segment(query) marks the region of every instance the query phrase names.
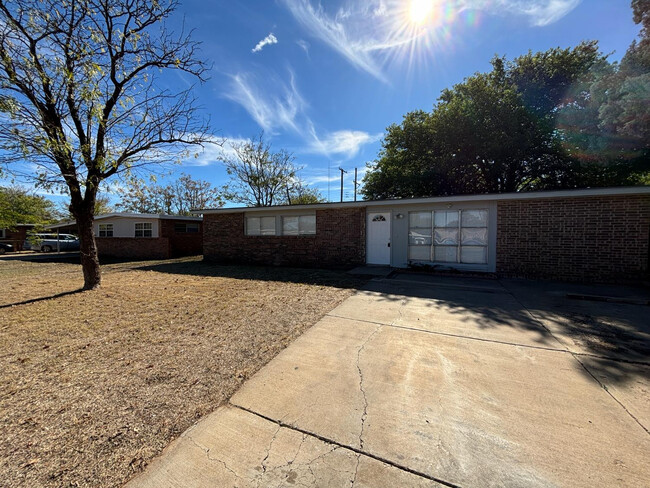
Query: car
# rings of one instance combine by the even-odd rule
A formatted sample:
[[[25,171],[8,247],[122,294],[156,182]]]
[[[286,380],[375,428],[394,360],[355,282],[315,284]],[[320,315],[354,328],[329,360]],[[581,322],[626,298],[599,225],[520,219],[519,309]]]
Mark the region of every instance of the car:
[[[79,239],[75,236],[71,234],[33,234],[28,236],[27,243],[30,249],[43,252],[62,251],[76,251],[80,249]]]
[[[6,252],[10,252],[14,251],[14,249],[13,245],[6,243],[1,243],[0,241],[0,254],[5,254]]]

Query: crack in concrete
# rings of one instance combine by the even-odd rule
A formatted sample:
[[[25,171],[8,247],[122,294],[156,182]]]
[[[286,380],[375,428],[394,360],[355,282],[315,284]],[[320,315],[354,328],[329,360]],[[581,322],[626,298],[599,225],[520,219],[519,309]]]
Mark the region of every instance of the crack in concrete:
[[[357,454],[357,460],[355,470],[353,474],[353,478],[349,481],[351,481],[350,488],[353,488],[356,482],[359,466],[360,464],[361,454]]]
[[[225,469],[231,473],[237,478],[241,480],[245,480],[231,468],[230,468],[226,462],[218,458],[210,456],[211,449],[204,446],[198,442],[186,433],[180,436],[187,439],[198,448],[204,452],[207,458],[211,461],[220,463]]]
[[[366,346],[382,326],[380,324],[368,337],[357,351],[357,358],[356,365],[360,379],[359,384],[359,388],[363,398],[364,405],[363,412],[361,418],[361,428],[359,436],[359,441],[360,449],[364,449],[364,442],[363,437],[367,416],[368,402],[365,389],[364,388],[364,376],[360,364],[361,353]]]
[[[615,402],[619,404],[626,413],[650,436],[650,431],[619,399],[610,392],[606,384],[603,383],[580,359],[580,354],[574,352],[557,337],[553,333],[544,323],[542,319],[538,318],[531,310],[527,308],[517,296],[513,293],[513,297],[532,320],[536,322],[552,337],[562,346],[563,350],[570,354],[574,359]],[[508,288],[502,284],[506,289]]]
[[[297,426],[283,423],[268,416],[245,407],[230,403],[231,406],[256,416],[267,421],[294,431],[302,433],[319,440],[325,443],[336,447],[328,452],[332,452],[338,448],[342,448],[364,456],[400,470],[428,480],[433,481],[449,488],[461,488],[457,485],[423,472],[398,463],[392,460],[370,452],[362,451],[358,448],[354,446],[341,443],[335,440],[316,433],[311,431],[304,430]],[[310,466],[307,465],[308,469],[313,473]],[[317,458],[309,462],[316,461]]]
[[[261,463],[262,468],[262,472],[265,473],[266,471],[266,464],[265,464],[268,459],[270,455],[273,444],[276,438],[282,427],[278,426],[277,430],[275,431],[266,450],[266,454]]]

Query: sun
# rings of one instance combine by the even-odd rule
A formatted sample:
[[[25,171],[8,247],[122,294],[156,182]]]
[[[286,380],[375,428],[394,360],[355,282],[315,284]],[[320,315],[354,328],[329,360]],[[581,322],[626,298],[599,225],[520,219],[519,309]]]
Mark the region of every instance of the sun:
[[[434,0],[410,0],[409,15],[410,21],[414,24],[421,25],[425,23],[428,19],[433,9]]]

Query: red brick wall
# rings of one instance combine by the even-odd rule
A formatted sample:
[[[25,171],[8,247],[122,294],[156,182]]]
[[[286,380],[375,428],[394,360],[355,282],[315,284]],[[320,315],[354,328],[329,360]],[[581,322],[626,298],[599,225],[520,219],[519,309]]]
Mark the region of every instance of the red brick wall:
[[[0,238],[0,242],[11,244],[14,248],[14,251],[23,251],[23,245],[25,241],[27,236],[27,232],[33,228],[31,226],[27,227],[18,225],[15,229],[11,230],[9,229],[5,229],[5,238]]]
[[[137,259],[166,259],[171,257],[171,252],[169,239],[165,237],[153,238],[129,238],[107,237],[96,237],[96,241],[98,250],[100,256],[123,257]]]
[[[316,234],[311,236],[245,236],[244,231],[244,214],[204,214],[204,256],[206,260],[221,262],[233,262],[291,266],[320,267],[346,267],[363,264],[365,260],[365,208],[354,208],[352,209],[329,209],[316,211]]]
[[[188,256],[193,256],[202,254],[203,246],[203,234],[202,230],[203,222],[192,220],[164,219],[160,219],[160,233],[161,237],[166,237],[170,239],[171,253],[171,257]],[[178,223],[199,223],[199,233],[175,233],[175,225]]]
[[[497,223],[497,273],[507,276],[534,277],[578,281],[626,281],[648,277],[648,261],[650,230],[650,195],[626,195],[528,200],[507,200],[498,202]]]

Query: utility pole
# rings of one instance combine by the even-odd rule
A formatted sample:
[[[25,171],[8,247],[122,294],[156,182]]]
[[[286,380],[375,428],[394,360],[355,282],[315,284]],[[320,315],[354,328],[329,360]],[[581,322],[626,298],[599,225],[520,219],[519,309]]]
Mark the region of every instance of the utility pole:
[[[357,199],[357,188],[358,184],[357,173],[357,169],[355,166],[354,188],[354,200],[356,203]]]
[[[340,193],[340,201],[343,202],[343,174],[348,172],[339,167],[339,169],[341,173]]]

